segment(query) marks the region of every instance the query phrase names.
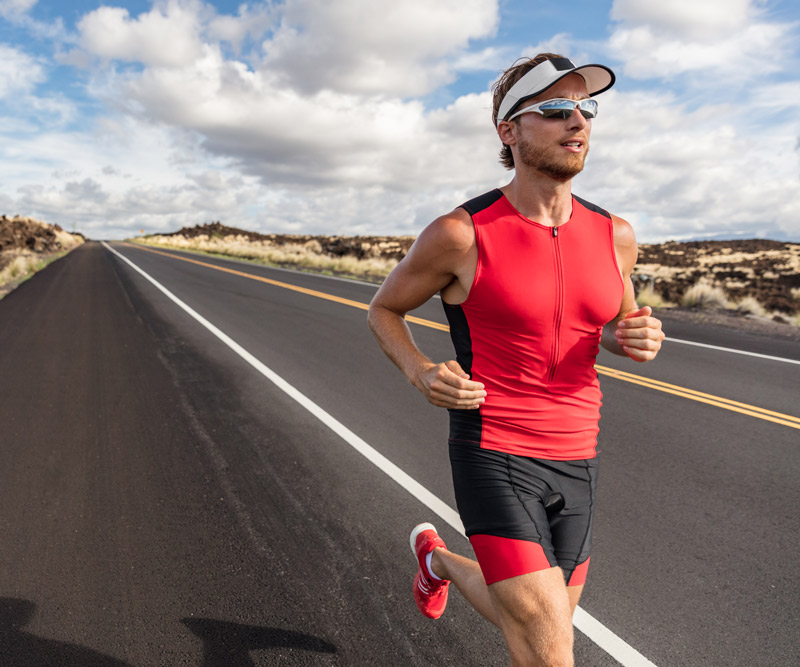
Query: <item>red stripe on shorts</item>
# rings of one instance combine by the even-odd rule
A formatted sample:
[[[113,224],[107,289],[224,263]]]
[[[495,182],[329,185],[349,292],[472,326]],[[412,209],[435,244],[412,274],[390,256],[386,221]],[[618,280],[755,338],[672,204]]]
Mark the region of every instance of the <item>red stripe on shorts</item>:
[[[586,581],[590,558],[586,558],[588,559],[575,567],[567,585],[570,586],[577,586],[584,585]]]
[[[469,538],[476,555],[487,585],[503,580],[528,573],[547,569],[552,567],[540,545],[534,542],[488,535],[478,534]]]

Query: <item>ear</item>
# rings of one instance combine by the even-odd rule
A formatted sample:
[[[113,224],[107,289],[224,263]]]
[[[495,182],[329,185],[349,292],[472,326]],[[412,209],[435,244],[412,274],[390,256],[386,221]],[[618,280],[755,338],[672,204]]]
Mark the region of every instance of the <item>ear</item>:
[[[501,121],[497,129],[498,136],[504,145],[514,145],[516,142],[516,123],[509,121]]]

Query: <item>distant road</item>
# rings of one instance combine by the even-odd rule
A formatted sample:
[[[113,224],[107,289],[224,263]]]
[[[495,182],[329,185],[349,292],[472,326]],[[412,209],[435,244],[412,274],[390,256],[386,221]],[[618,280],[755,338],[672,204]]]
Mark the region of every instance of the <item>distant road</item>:
[[[414,567],[407,532],[418,521],[433,520],[452,549],[470,556],[469,543],[443,518],[454,507],[446,449],[447,415],[425,402],[382,355],[366,328],[364,307],[376,289],[371,285],[115,243],[113,248],[169,292],[169,296],[102,244],[86,243],[0,301],[0,530],[0,654],[3,665],[504,665],[502,638],[455,593],[445,616],[435,623],[420,617],[409,594]],[[581,632],[576,636],[577,665],[618,665],[608,652],[629,649],[657,665],[797,665],[796,618],[800,424],[800,369],[797,364],[669,342],[656,363],[639,365],[602,352],[597,364],[605,397],[601,427],[601,486],[592,567],[581,607],[586,617],[623,643],[605,650]],[[800,360],[795,343],[682,325],[675,338]],[[433,300],[414,313],[413,333],[420,346],[437,360],[452,356],[441,305]],[[345,430],[336,432],[266,377],[261,365]],[[233,349],[179,306],[179,300],[233,344]],[[371,461],[353,447],[349,433],[376,453]],[[422,498],[406,477],[434,499]]]

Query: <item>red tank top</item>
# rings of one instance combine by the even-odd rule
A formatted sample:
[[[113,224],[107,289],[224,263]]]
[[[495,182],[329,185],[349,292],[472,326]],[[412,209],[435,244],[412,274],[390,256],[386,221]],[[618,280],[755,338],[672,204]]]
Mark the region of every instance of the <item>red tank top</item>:
[[[524,218],[498,189],[463,204],[473,221],[478,251],[477,270],[468,297],[461,305],[444,304],[459,362],[472,378],[485,384],[488,397],[479,410],[451,410],[450,440],[479,443],[483,448],[536,458],[567,460],[594,458],[602,396],[594,366],[603,325],[617,316],[623,295],[623,283],[615,256],[612,219],[606,211],[573,195],[573,210],[569,221],[555,229]]]

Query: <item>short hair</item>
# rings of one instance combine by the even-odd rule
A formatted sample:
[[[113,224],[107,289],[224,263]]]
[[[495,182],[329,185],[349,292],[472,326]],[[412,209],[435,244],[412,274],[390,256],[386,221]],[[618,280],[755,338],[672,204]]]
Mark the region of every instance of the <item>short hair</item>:
[[[520,58],[509,68],[503,72],[492,88],[493,94],[493,112],[492,116],[493,126],[497,127],[499,107],[508,91],[512,88],[515,83],[536,66],[548,60],[565,58],[561,55],[552,53],[541,53],[531,58]],[[512,152],[508,145],[503,144],[499,156],[500,163],[509,170],[514,169],[515,165]],[[519,117],[512,122],[519,122]]]

